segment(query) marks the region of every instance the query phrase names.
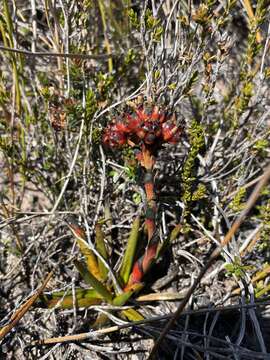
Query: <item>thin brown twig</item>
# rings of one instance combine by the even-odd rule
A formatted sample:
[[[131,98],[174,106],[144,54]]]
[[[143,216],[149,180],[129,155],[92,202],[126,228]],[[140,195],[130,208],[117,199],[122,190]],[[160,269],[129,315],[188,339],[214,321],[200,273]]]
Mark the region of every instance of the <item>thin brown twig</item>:
[[[218,257],[223,249],[230,241],[232,237],[236,232],[239,228],[241,224],[248,214],[256,202],[259,196],[262,189],[267,183],[270,177],[270,165],[268,165],[263,174],[263,176],[253,191],[248,200],[244,209],[236,220],[231,227],[222,241],[219,247],[216,248],[211,254],[208,261],[199,274],[192,285],[189,289],[186,296],[181,303],[176,311],[173,316],[164,328],[154,345],[150,354],[147,360],[153,360],[161,343],[180,316],[194,291],[207,271]]]
[[[53,274],[52,270],[47,276],[38,290],[32,295],[30,299],[29,299],[23,304],[20,307],[11,318],[9,324],[0,329],[0,340],[4,338],[12,329],[26,313],[39,297],[44,290],[47,285]]]

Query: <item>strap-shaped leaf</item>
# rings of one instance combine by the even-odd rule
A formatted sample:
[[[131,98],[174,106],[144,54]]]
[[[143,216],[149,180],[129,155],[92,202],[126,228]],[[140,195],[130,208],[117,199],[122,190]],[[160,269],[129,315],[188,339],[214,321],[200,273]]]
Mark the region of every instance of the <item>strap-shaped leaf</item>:
[[[96,248],[97,250],[102,257],[106,260],[108,260],[108,255],[104,239],[105,237],[100,224],[96,224],[95,229],[95,234],[96,244],[95,242]],[[101,278],[101,280],[106,280],[108,272],[108,270],[99,257],[98,259],[98,265]]]
[[[101,279],[101,275],[99,269],[97,260],[95,255],[91,249],[90,249],[88,244],[86,240],[87,240],[87,237],[83,228],[77,224],[76,220],[73,219],[73,217],[69,217],[66,221],[67,221],[68,226],[72,232],[75,237],[78,244],[81,252],[84,256],[86,260],[88,270],[98,279]]]
[[[89,298],[102,298],[95,290],[91,288],[87,289],[80,288],[76,288],[75,291],[75,293],[76,299]],[[73,291],[71,290],[67,290],[69,291],[55,291],[48,295],[44,295],[43,298],[48,299],[57,299],[65,297],[72,296],[73,295]]]
[[[76,288],[75,291],[75,300],[72,290],[67,291],[58,291],[48,295],[44,295],[41,297],[41,302],[50,308],[56,306],[59,302],[59,307],[63,309],[70,309],[74,307],[74,302],[79,307],[87,307],[101,303],[103,297],[93,289],[86,289]]]
[[[107,302],[111,303],[113,297],[109,290],[93,275],[89,271],[84,265],[84,264],[76,260],[73,262],[80,273],[86,283],[92,286],[96,292],[100,294],[104,300],[105,299]]]
[[[144,318],[139,312],[134,309],[126,309],[121,311],[121,315],[125,317],[130,321],[139,321],[144,320]]]
[[[124,283],[125,284],[126,284],[129,278],[130,274],[133,264],[139,235],[140,222],[140,218],[138,215],[134,221],[132,227],[128,241],[126,249],[122,263],[120,270],[120,276]]]
[[[86,242],[78,238],[77,237],[77,242],[80,248],[80,250],[85,257],[86,262],[88,270],[98,279],[101,279],[101,275],[99,269],[98,263],[95,255],[91,249],[90,250],[86,243]]]
[[[74,305],[74,299],[72,295],[71,295],[63,298],[64,299],[59,298],[51,299],[46,302],[46,304],[48,308],[52,308],[56,306],[57,305],[62,309],[72,309]],[[79,309],[79,307],[84,308],[90,307],[92,305],[97,305],[101,303],[103,299],[94,297],[92,298],[83,298],[77,299],[75,296],[75,304]]]
[[[156,259],[160,257],[167,247],[169,243],[176,239],[180,232],[181,232],[182,226],[179,224],[177,224],[171,232],[169,236],[167,237],[163,243],[159,244],[157,251],[156,258]]]
[[[139,291],[143,288],[144,284],[142,283],[137,283],[139,284],[134,284],[133,289],[127,292],[125,292],[117,296],[113,299],[113,305],[117,306],[121,306],[125,304],[128,300],[134,293]]]

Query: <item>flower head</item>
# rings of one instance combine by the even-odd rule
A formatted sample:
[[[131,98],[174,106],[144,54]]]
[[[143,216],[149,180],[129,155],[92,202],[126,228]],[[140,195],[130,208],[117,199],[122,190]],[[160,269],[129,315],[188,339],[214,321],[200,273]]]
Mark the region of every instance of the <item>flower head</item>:
[[[177,144],[180,140],[182,130],[171,117],[167,116],[165,112],[161,110],[156,105],[152,106],[147,105],[145,106],[141,105],[134,110],[133,114],[125,114],[119,119],[115,120],[110,124],[106,128],[103,135],[103,143],[109,147],[113,148],[120,147],[127,143],[132,144],[137,144],[145,146],[158,148],[165,143]]]

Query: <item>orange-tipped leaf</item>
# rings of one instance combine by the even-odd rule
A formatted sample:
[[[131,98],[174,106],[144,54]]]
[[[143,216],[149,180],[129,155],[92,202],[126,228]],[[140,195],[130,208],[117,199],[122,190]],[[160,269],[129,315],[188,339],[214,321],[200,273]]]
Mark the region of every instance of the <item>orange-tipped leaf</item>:
[[[97,293],[101,295],[101,297],[107,301],[107,302],[111,303],[113,297],[109,290],[92,274],[88,270],[82,263],[76,260],[73,262],[80,273],[86,283],[91,285]]]

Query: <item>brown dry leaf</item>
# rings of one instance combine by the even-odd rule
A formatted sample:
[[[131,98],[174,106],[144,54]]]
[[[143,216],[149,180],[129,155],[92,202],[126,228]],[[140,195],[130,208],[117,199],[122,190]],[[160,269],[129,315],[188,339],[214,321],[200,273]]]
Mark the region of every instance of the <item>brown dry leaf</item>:
[[[184,298],[186,294],[187,291],[181,291],[183,292],[175,293],[168,292],[158,293],[153,293],[145,295],[139,296],[136,300],[141,302],[150,301],[169,301],[180,300]]]

